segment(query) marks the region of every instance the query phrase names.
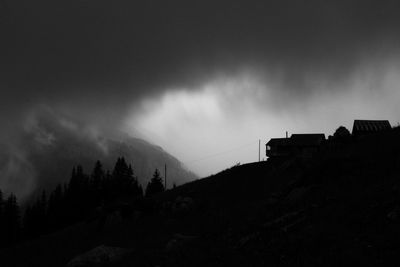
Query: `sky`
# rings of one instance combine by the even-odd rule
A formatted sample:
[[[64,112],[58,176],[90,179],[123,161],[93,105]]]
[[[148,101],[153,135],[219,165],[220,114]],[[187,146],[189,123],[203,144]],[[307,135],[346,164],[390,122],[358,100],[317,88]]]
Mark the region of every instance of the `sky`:
[[[340,1],[295,0],[263,1],[192,1],[58,0],[0,0],[0,124],[0,143],[17,146],[31,115],[44,107],[109,136],[117,136],[122,132],[145,139],[162,147],[174,155],[198,175],[205,176],[237,164],[258,161],[258,140],[261,140],[261,158],[265,158],[265,144],[270,138],[284,136],[285,133],[322,132],[328,135],[341,125],[351,129],[353,119],[389,119],[394,126],[400,121],[400,45],[400,3],[396,1]]]

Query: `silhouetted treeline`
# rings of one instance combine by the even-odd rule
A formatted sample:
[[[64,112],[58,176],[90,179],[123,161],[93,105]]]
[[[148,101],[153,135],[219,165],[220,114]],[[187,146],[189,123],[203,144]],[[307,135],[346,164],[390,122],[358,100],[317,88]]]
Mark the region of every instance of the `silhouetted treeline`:
[[[96,162],[93,170],[89,175],[84,172],[83,168],[79,165],[73,168],[69,183],[63,185],[59,184],[48,197],[45,192],[31,205],[27,207],[24,218],[24,234],[29,237],[57,229],[81,220],[85,218],[91,210],[117,198],[125,196],[136,197],[143,197],[143,192],[142,188],[134,174],[132,167],[126,163],[125,158],[118,158],[112,173],[105,171],[100,161]]]
[[[5,201],[3,195],[0,190],[0,229],[2,238],[1,245],[6,246],[12,244],[21,239],[32,238],[44,233],[48,233],[74,223],[84,220],[93,210],[121,197],[138,198],[143,198],[143,190],[134,174],[132,166],[127,164],[124,158],[122,157],[117,159],[114,168],[111,172],[104,169],[100,161],[97,161],[91,173],[87,174],[80,165],[73,168],[69,182],[64,184],[59,184],[49,195],[44,191],[31,203],[26,207],[22,221],[20,210],[15,195],[11,194]],[[164,191],[164,186],[159,171],[156,169],[153,177],[148,184],[146,190],[146,196],[150,196],[156,193]]]
[[[20,239],[21,232],[20,221],[20,209],[18,205],[16,195],[12,194],[5,200],[1,191],[0,192],[0,235],[1,237],[0,242],[0,246],[3,247],[14,243]]]

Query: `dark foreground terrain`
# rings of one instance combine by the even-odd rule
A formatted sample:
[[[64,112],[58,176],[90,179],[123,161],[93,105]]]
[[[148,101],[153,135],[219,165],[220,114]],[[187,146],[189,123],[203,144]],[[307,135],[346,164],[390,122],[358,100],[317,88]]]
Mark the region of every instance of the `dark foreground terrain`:
[[[106,211],[94,213],[85,221],[53,234],[44,236],[1,251],[1,266],[67,266],[107,266],[348,266],[399,266],[400,256],[400,129],[395,129],[387,133],[328,143],[314,158],[306,160],[294,159],[256,163],[237,166],[210,177],[186,184],[158,195],[153,199],[138,203],[128,199],[111,204]],[[126,249],[121,257],[105,257],[96,264],[71,262],[72,258],[102,245]]]

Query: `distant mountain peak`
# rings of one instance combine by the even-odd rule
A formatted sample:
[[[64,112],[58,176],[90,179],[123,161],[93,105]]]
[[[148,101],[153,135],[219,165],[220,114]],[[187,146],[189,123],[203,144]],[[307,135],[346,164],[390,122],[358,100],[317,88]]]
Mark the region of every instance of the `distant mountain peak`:
[[[0,151],[1,162],[0,171],[1,175],[0,180],[1,189],[7,192],[15,192],[22,200],[30,194],[42,189],[51,190],[59,183],[63,183],[69,180],[72,168],[79,164],[83,166],[85,172],[89,174],[92,170],[96,161],[100,160],[106,169],[112,170],[118,157],[124,156],[126,161],[133,166],[135,174],[138,178],[140,183],[145,186],[156,168],[163,170],[166,164],[168,168],[168,186],[172,187],[172,183],[181,184],[195,179],[198,177],[183,167],[180,161],[160,147],[142,139],[121,134],[114,137],[106,137],[98,130],[92,127],[78,124],[66,117],[44,110],[30,117],[25,126],[22,140],[18,152],[11,149]],[[19,173],[25,175],[29,172],[31,174],[29,179],[20,177]],[[23,161],[15,159],[17,154],[23,156]],[[12,176],[9,171],[11,164],[15,170]]]

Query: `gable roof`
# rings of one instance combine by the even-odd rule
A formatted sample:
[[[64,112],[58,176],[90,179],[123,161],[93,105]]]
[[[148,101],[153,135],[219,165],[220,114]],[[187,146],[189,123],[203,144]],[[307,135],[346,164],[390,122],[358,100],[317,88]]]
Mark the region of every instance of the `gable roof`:
[[[290,139],[288,138],[274,138],[270,139],[266,145],[269,146],[286,146],[290,145]]]
[[[292,140],[292,145],[299,146],[317,146],[321,144],[325,139],[325,134],[321,133],[316,133],[318,134],[292,134],[290,139]]]
[[[319,133],[321,134],[292,134],[290,138],[274,138],[270,139],[268,143],[265,145],[270,146],[317,146],[321,144],[321,142],[325,140],[325,134]]]
[[[354,120],[353,128],[352,130],[352,134],[362,133],[375,132],[390,130],[391,126],[388,120]]]

